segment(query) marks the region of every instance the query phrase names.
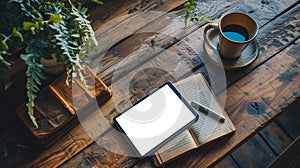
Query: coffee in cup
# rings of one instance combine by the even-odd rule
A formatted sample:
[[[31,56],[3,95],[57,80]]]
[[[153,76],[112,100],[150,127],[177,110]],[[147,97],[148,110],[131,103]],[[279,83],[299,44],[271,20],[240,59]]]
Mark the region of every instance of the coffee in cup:
[[[211,23],[205,27],[204,32],[204,38],[206,43],[212,48],[218,51],[220,56],[224,58],[231,59],[235,59],[239,57],[244,49],[255,39],[258,33],[258,26],[254,19],[247,15],[243,13],[231,13],[226,15],[221,19],[220,23]],[[212,42],[207,38],[209,29],[218,29],[219,33],[219,44],[217,48]]]

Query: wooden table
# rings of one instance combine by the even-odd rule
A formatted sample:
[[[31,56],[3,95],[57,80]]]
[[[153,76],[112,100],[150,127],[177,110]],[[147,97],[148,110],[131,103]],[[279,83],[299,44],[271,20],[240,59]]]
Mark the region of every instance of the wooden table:
[[[247,13],[257,21],[260,29],[257,39],[260,51],[258,58],[251,65],[236,71],[226,71],[227,89],[225,109],[236,127],[236,132],[228,138],[219,140],[200,149],[195,150],[167,165],[169,167],[207,167],[215,164],[264,127],[288,107],[299,99],[300,91],[300,43],[300,4],[297,0],[257,1],[225,0],[199,2],[206,17],[213,19],[218,19],[226,13],[237,11]],[[187,73],[181,70],[180,61],[185,60],[193,73],[202,73],[208,78],[208,70],[202,60],[204,54],[202,33],[206,23],[202,21],[194,23],[190,22],[188,27],[184,27],[183,20],[184,10],[181,5],[187,0],[152,0],[148,1],[133,0],[120,3],[115,1],[107,1],[104,6],[91,8],[90,12],[97,38],[100,42],[102,51],[93,60],[101,64],[92,64],[91,67],[97,70],[97,74],[107,85],[111,86],[124,81],[129,80],[128,76],[138,73],[129,89],[133,89],[138,96],[142,96],[166,80],[171,79],[170,73],[175,74],[178,79],[186,77]],[[19,121],[14,113],[15,107],[25,100],[22,82],[14,85],[7,92],[1,91],[1,99],[9,95],[11,97],[3,101],[9,105],[1,107],[1,147],[4,151],[1,157],[1,165],[21,167],[26,166],[35,167],[154,167],[150,158],[143,159],[133,158],[112,153],[94,143],[81,125],[75,127],[48,149],[42,149],[35,140]],[[101,141],[119,150],[124,150],[122,144],[116,144],[107,125],[93,122],[94,118],[90,117],[91,128],[90,133],[96,138],[107,137]],[[115,102],[111,99],[97,111],[103,114],[110,123],[119,112],[116,108]],[[112,88],[115,99],[119,102],[118,106],[127,107],[135,100],[122,96],[125,90],[116,90]],[[23,80],[16,77],[24,74],[24,66],[16,66],[20,68],[12,72],[13,81]],[[121,64],[125,60],[130,61],[126,66],[128,71],[116,75],[117,70],[123,70]],[[155,67],[159,65],[169,71],[161,71],[155,68],[144,68],[151,65]],[[154,13],[140,15],[141,11],[162,11]],[[162,48],[157,52],[149,52],[153,46]],[[159,30],[169,34],[158,33],[150,30]],[[165,50],[176,54],[165,54]],[[252,110],[253,104],[260,105]]]

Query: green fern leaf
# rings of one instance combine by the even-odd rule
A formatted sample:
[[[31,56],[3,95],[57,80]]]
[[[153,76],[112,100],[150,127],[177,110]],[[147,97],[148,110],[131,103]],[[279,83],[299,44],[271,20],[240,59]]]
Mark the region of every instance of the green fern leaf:
[[[39,91],[39,87],[41,84],[41,79],[45,79],[46,78],[44,74],[43,73],[43,66],[39,63],[38,56],[32,53],[30,54],[23,54],[20,56],[26,63],[28,67],[27,68],[26,74],[27,78],[26,87],[27,91],[28,103],[27,102],[28,113],[29,117],[34,125],[34,126],[38,128],[38,125],[34,116],[34,102],[37,96],[37,94]]]

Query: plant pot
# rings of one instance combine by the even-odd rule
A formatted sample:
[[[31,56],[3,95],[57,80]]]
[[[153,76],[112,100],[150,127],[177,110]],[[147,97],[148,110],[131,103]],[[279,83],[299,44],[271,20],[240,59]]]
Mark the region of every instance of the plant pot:
[[[57,58],[56,58],[55,54],[51,54],[52,59],[47,59],[41,58],[40,62],[44,67],[45,68],[44,71],[50,74],[57,75],[59,75],[66,71],[65,70],[64,62],[57,62]]]

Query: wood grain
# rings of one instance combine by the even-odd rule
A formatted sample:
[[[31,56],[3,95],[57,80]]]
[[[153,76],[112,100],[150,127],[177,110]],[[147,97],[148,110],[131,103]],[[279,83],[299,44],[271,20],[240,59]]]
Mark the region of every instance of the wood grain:
[[[288,1],[272,2],[261,1],[262,6],[258,5],[258,7],[254,11],[250,10],[249,12],[260,17],[257,17],[261,20],[259,24],[265,28],[265,34],[260,38],[264,40],[262,44],[260,40],[260,46],[264,46],[264,49],[260,49],[265,54],[261,54],[260,58],[264,58],[261,60],[257,60],[248,70],[242,71],[240,76],[236,75],[232,72],[230,72],[234,78],[231,83],[231,84],[244,76],[267,60],[271,58],[270,55],[273,56],[285,48],[299,36],[298,24],[297,20],[299,20],[298,14],[294,14],[291,12],[281,17],[281,21],[276,20],[270,24],[269,21],[282,12],[296,1]],[[56,144],[61,144],[59,145],[53,146],[48,150],[40,154],[32,165],[33,167],[38,166],[56,166],[62,163],[71,157],[76,153],[80,151],[90,144],[92,140],[81,126],[78,126],[75,128],[66,135],[67,139],[62,139]],[[245,128],[241,128],[241,131],[247,132],[251,128],[255,129],[255,126],[259,126],[263,127],[265,125],[259,125],[266,119],[268,119],[268,114],[273,114],[272,111],[268,105],[270,102],[275,101],[270,98],[275,95],[273,91],[266,91],[267,101],[260,102],[264,107],[268,107],[263,115],[260,119],[262,121],[254,121],[252,126],[251,122],[245,124]],[[110,114],[114,114],[108,117],[110,120],[116,112],[117,110],[113,102],[108,102],[111,108],[107,108],[106,111],[100,111],[101,113]],[[240,108],[236,106],[230,106],[231,114],[236,118],[248,116],[243,113],[237,116],[235,110],[240,110],[245,109],[249,106],[246,106]],[[201,40],[201,33],[200,36],[200,40],[193,41],[187,41],[194,36],[194,38],[199,38],[198,36],[201,31],[192,34],[186,39],[188,44],[197,46]],[[93,131],[94,136],[91,137],[96,137],[102,134],[106,130],[104,126],[99,126]],[[192,161],[187,158],[182,158],[185,159],[187,160],[182,164],[179,164],[179,166],[184,164],[185,163],[193,163],[190,165],[196,165],[199,161],[201,154],[200,150],[200,157],[192,156],[192,158],[198,158]],[[239,98],[243,97],[245,93],[241,92],[230,96],[229,104],[233,103],[236,99],[233,98]],[[247,96],[252,95],[251,90],[244,85],[234,85],[232,90],[234,91],[235,89],[239,91],[239,87],[243,86],[243,87],[247,92]],[[201,64],[198,57],[194,56],[190,57],[193,61],[192,63],[193,67],[198,66],[197,62]],[[283,107],[288,104],[293,97],[290,96],[286,98],[286,102],[280,100],[282,108]],[[262,12],[256,12],[260,10],[260,7],[265,8],[269,8],[266,12],[266,15],[261,15]],[[223,12],[218,12],[216,8],[210,7],[212,8],[205,8],[208,10],[216,10],[215,12],[211,12],[215,15],[218,15]],[[89,154],[93,151],[88,148],[85,149],[91,151],[87,152],[85,156],[90,156],[91,159],[93,155]],[[255,78],[256,82],[258,82],[258,87],[264,85],[259,79]],[[260,73],[264,74],[264,70],[260,70],[256,69],[255,73]],[[114,67],[112,69],[105,71],[105,74],[111,74]],[[242,138],[243,133],[239,133],[241,134],[236,135],[238,140]],[[266,75],[266,77],[260,80],[265,81],[268,81],[267,77],[271,76]],[[272,74],[270,80],[273,79],[272,75],[279,75],[276,71]],[[275,87],[279,87],[278,89],[279,91],[282,89],[277,82]],[[89,126],[93,127],[96,127],[96,119],[95,122]],[[94,132],[99,128],[101,128],[98,134]],[[217,158],[219,159],[223,153],[221,151]],[[282,111],[281,107],[279,110],[276,106],[275,111]],[[178,41],[178,40],[173,41],[168,47]],[[242,8],[245,10],[254,8],[250,5],[251,8]],[[145,35],[146,40],[147,39],[152,36]],[[257,86],[250,82],[251,87]],[[293,76],[293,74],[287,73],[287,76]],[[294,8],[296,12],[299,11],[299,8]],[[287,37],[285,32],[286,28],[288,30]],[[287,90],[286,94],[290,94],[290,90]],[[249,132],[250,134],[257,131],[257,130]],[[133,5],[137,1],[131,1]],[[298,94],[298,92],[294,92],[294,96]],[[228,153],[228,148],[226,148],[226,152],[224,153]],[[293,27],[288,27],[290,23]],[[267,71],[268,72],[272,71],[269,68]],[[109,76],[106,81],[110,81]],[[289,21],[285,21],[286,17]],[[282,22],[283,23],[287,23],[282,26]],[[253,102],[257,99],[253,98]],[[14,97],[19,97],[17,93],[16,96]],[[134,36],[131,40],[136,38]],[[117,65],[114,63],[110,65]],[[68,141],[72,139],[75,141]],[[36,157],[32,157],[31,160],[35,158]],[[216,3],[215,0],[212,4]],[[224,10],[228,9],[227,6]],[[123,38],[116,40],[119,41]],[[217,2],[221,4],[223,2]],[[228,5],[230,9],[231,5]],[[274,8],[270,8],[268,7],[270,6]],[[173,51],[177,51],[174,48]],[[283,77],[284,80],[287,77]],[[106,166],[103,163],[102,166]],[[185,53],[190,53],[188,52],[182,52]],[[168,6],[166,4],[166,9]],[[149,41],[151,42],[151,37]],[[200,46],[196,48],[201,48]],[[19,88],[18,86],[14,88]],[[12,118],[11,116],[7,118]],[[27,149],[32,149],[31,147]],[[109,162],[105,164],[110,164]],[[131,31],[135,32],[136,30]],[[232,143],[233,145],[236,143]],[[230,149],[234,149],[229,147]],[[67,152],[63,152],[66,150]],[[282,92],[275,92],[280,93]],[[8,120],[11,121],[11,119]],[[16,93],[20,92],[15,92]]]
[[[293,23],[294,21],[293,21],[294,19],[291,19],[291,23]],[[285,23],[286,25],[289,25],[289,23]],[[267,39],[264,40],[268,41]],[[290,15],[290,16],[293,16],[293,15]],[[291,18],[294,18],[294,17],[291,17]],[[282,29],[285,29],[285,28],[282,28]],[[295,12],[296,10],[294,10]],[[272,51],[271,49],[270,51]],[[270,26],[271,27],[271,26]],[[270,41],[270,40],[269,40]]]
[[[89,9],[88,14],[89,12],[89,20],[92,20],[92,26],[94,30],[98,29],[99,27],[107,22],[112,19],[122,15],[126,14],[132,9],[140,4],[142,2],[139,0],[132,0],[124,1],[121,3],[117,1],[111,0],[103,0],[104,4],[103,5],[87,4],[89,5]]]
[[[119,87],[122,85],[124,86],[129,77],[130,80],[132,76],[140,71],[145,67],[156,67],[164,69],[164,71],[169,72],[173,77],[177,77],[177,79],[184,74],[201,64],[201,60],[196,58],[199,56],[199,52],[203,52],[202,48],[195,46],[202,42],[202,38],[195,35],[200,33],[202,30],[201,28],[200,30],[188,36],[181,41],[177,43],[171,47],[166,51],[159,54],[154,58],[136,68],[133,72],[128,72],[126,66],[119,69],[119,71],[123,72],[119,75],[117,71],[113,74],[117,76],[123,76],[126,74],[122,71],[125,71],[127,75],[123,78],[124,80],[120,82],[113,80],[114,82],[113,86],[116,86],[116,88],[124,89],[123,91],[119,91],[113,90],[119,96],[118,92],[125,94],[126,90],[127,90],[127,86],[123,87]],[[291,19],[291,24],[294,23],[297,18],[293,17],[294,11],[300,11],[296,9],[291,12],[290,17],[295,19]],[[126,65],[131,65],[131,58],[128,64],[124,61]],[[122,99],[116,98],[122,102]],[[171,60],[174,62],[168,61],[166,60]],[[289,25],[287,22],[285,25]],[[241,74],[244,74],[242,70]],[[180,74],[176,74],[177,71]]]
[[[65,138],[60,139],[53,145],[43,152],[39,154],[39,155],[30,165],[30,167],[56,167],[75,155],[76,154],[90,144],[95,140],[102,134],[106,132],[111,126],[109,124],[103,116],[107,115],[111,111],[107,111],[102,107],[108,106],[112,107],[113,105],[112,98],[99,108],[97,105],[97,107],[91,106],[92,110],[88,112],[88,117],[85,116],[81,117],[79,115],[80,125],[76,126],[66,134],[65,133]],[[63,154],[68,150],[68,156]],[[67,143],[69,145],[64,145]]]
[[[231,155],[229,155],[229,156],[225,158],[216,165],[215,168],[230,168],[228,167],[233,168],[238,168],[239,166],[236,161],[235,161]]]
[[[109,116],[111,117],[110,120],[111,121],[114,115],[115,117],[117,110],[115,110],[112,108],[110,108],[110,111],[115,111],[115,113]],[[114,91],[114,95],[118,95],[117,92],[116,94],[114,90],[113,93]],[[83,135],[81,136],[85,136],[87,135]],[[82,138],[85,139],[87,138]],[[90,139],[86,139],[88,140]],[[123,99],[124,99],[124,98],[123,97]],[[108,111],[109,111],[109,110],[108,109]],[[87,141],[87,142],[88,142],[89,141]],[[90,143],[91,143],[91,142],[90,141]]]
[[[55,162],[58,160],[56,158],[52,156],[55,153],[59,153],[60,150],[63,154],[64,148],[57,147],[53,146],[48,149],[48,152],[42,153],[41,153],[39,157],[36,158],[32,165],[38,165],[39,162],[40,164],[39,165],[49,166],[53,167],[52,166],[59,164],[63,161],[68,159],[70,157],[63,157],[63,155],[58,155],[62,158],[59,162]],[[79,148],[80,149],[73,148],[71,149],[76,149],[77,153],[78,152],[84,148],[85,148],[85,145],[90,144],[92,141],[88,135],[86,134],[81,134],[85,132],[82,127],[78,126],[75,130],[69,134],[72,135],[77,136],[75,137],[71,136],[77,140],[79,141],[73,144],[74,145],[75,145],[87,143]],[[164,10],[167,11],[173,9],[184,2],[186,1],[177,1],[173,3],[172,2],[171,8],[168,4],[160,6],[163,11]],[[103,128],[103,132],[99,132],[100,134],[104,132],[105,131],[105,127],[102,126],[100,129],[101,131]],[[8,121],[11,121],[11,118],[16,118],[15,115],[9,117]],[[7,131],[3,136],[10,135]],[[47,159],[52,160],[53,158],[53,162],[50,162],[46,159],[44,158],[49,158]],[[61,139],[58,143],[59,144],[64,142]],[[143,11],[144,9],[145,8],[140,8],[140,11]],[[52,81],[53,79],[53,77],[51,81],[51,78],[48,82],[48,83]],[[24,88],[23,86],[21,87],[15,87],[18,88]],[[18,94],[20,93],[18,92],[12,92]],[[20,103],[24,100],[25,100],[25,95],[24,98]],[[158,10],[161,9],[159,8],[155,8]],[[146,5],[142,5],[146,7],[148,6]],[[12,128],[10,125],[9,128]],[[45,165],[43,164],[42,163],[45,163]],[[24,91],[24,90],[25,89],[21,90]],[[15,101],[10,101],[13,102]],[[12,123],[14,122],[9,122]]]
[[[252,64],[245,68],[240,71],[231,71],[227,73],[227,82],[229,85],[234,82],[241,78],[243,74],[247,74],[249,72],[254,68],[258,66],[283,49],[299,37],[300,28],[299,27],[300,22],[299,21],[300,16],[299,12],[300,6],[296,4],[296,6],[287,12],[273,20],[269,23],[260,28],[258,37],[257,38],[259,43],[260,49],[260,54],[257,60]]]
[[[294,140],[300,135],[300,124],[298,121],[299,116],[300,116],[299,112],[300,104],[300,100],[296,100],[298,101],[296,102],[287,109],[287,112],[282,115],[276,120],[275,121],[279,127],[285,131],[293,141]]]
[[[85,69],[84,76],[86,83],[84,83],[77,78],[74,78],[74,80],[70,86],[66,84],[66,73],[62,75],[44,89],[40,91],[38,96],[35,102],[35,116],[37,120],[39,127],[37,128],[33,125],[27,114],[27,108],[24,103],[17,108],[18,115],[25,125],[40,142],[46,148],[53,144],[56,140],[62,137],[67,132],[71,129],[75,127],[79,122],[77,117],[81,117],[81,121],[92,111],[91,104],[93,101],[98,106],[102,105],[106,101],[110,98],[111,92],[105,84],[88,68]]]
[[[133,166],[130,168],[141,168],[139,167],[148,168],[154,168],[155,167],[154,164],[153,164],[151,159],[150,158],[146,158],[142,160],[141,160]]]
[[[110,48],[118,42],[127,37],[133,34],[156,19],[163,15],[167,12],[173,9],[187,1],[185,0],[166,0],[162,1],[158,0],[152,0],[148,1],[140,0],[138,2],[141,7],[136,11],[132,13],[125,15],[125,13],[119,17],[115,17],[111,20],[97,29],[95,31],[97,40],[99,41],[99,45],[101,46],[101,50],[99,54],[104,53]]]
[[[292,141],[292,140],[284,130],[279,127],[276,123],[272,122],[264,129],[259,133],[268,143],[272,148],[277,155],[279,155]]]
[[[250,15],[256,20],[260,21],[261,27],[259,27],[259,33],[257,38],[260,48],[260,53],[257,59],[251,64],[243,68],[236,71],[225,71],[226,75],[227,85],[229,86],[237,81],[256,67],[262,64],[266,60],[267,60],[275,54],[283,49],[296,39],[299,37],[299,5],[293,6],[297,2],[292,0],[288,2],[292,8],[288,10],[282,15],[276,16],[287,9],[289,7],[283,5],[284,3],[277,1],[272,3],[273,8],[277,9],[275,13],[270,11],[269,7],[264,4],[260,4],[257,6],[252,6],[250,13],[248,13],[246,9],[243,8],[246,13]],[[204,60],[206,67],[201,67],[197,70],[202,72],[204,68],[208,68],[208,70],[214,78],[216,83],[220,83],[214,75],[213,73],[214,69],[213,68],[215,65],[210,62],[206,57],[206,53],[204,52],[202,48],[198,47],[199,49],[198,53],[200,53],[198,58],[194,58],[195,62],[201,65],[201,60]],[[204,33],[199,29],[189,36],[181,41],[187,40],[193,48],[197,48],[197,45],[202,44],[203,40],[202,36],[198,36]],[[250,6],[244,3],[236,7],[240,9],[240,6]],[[265,13],[273,13],[273,15],[265,15]],[[236,11],[236,8],[231,11],[228,12]],[[265,19],[268,17],[268,20]],[[214,86],[214,83],[211,84]]]
[[[131,103],[130,101],[125,102],[123,101],[119,101],[122,103],[118,105],[117,103],[117,106],[120,106],[122,108],[128,107]],[[170,60],[174,60],[174,58],[170,57],[172,56],[166,57],[165,58],[163,57],[167,55],[159,54],[157,57],[158,60],[162,58]],[[114,93],[116,93],[116,95],[121,95],[118,93],[124,93],[124,91],[120,91],[118,92],[114,90]],[[138,68],[137,67],[135,71],[133,74],[138,72],[142,70],[138,70]],[[126,83],[125,81],[129,79],[121,78],[123,79],[122,82]],[[126,78],[128,78],[128,76],[134,76],[129,74],[131,73],[128,74],[130,75],[126,75]],[[170,71],[168,72],[173,72],[172,69],[167,69]],[[120,97],[116,98],[117,99],[121,100],[123,99],[119,99],[122,97],[118,98]],[[114,85],[118,83],[116,82],[114,82]],[[159,62],[164,62],[160,60],[161,61],[156,61]],[[155,65],[155,63],[151,64],[153,65]],[[161,57],[158,56],[162,55],[161,56]],[[151,61],[152,60],[148,61],[151,62]],[[150,66],[151,63],[149,63]],[[174,64],[177,65],[176,63]],[[123,87],[118,87],[121,88]],[[175,62],[177,61],[173,61]],[[181,74],[183,74],[182,72]],[[127,102],[127,106],[126,104]]]
[[[299,129],[298,122],[291,122],[290,119],[298,118],[299,117],[297,111],[299,107],[299,100],[293,104],[288,109],[265,128],[261,131],[260,131],[258,135],[262,137],[276,154],[277,157],[280,154],[291,144],[293,140],[289,134],[291,132],[293,132],[295,137],[299,136],[300,135],[300,131],[295,131],[298,127]],[[248,153],[242,154],[244,153],[238,153],[240,154],[235,154],[235,157],[240,158],[248,157],[249,159],[249,155],[254,159],[256,160],[261,158],[256,157],[256,153]],[[223,161],[222,161],[215,166],[218,167],[223,165]],[[241,146],[248,146],[252,145],[247,142],[246,143]],[[264,155],[269,155],[269,153],[265,152]],[[229,155],[229,156],[224,159],[226,159],[233,156]],[[258,166],[254,164],[255,165],[251,164],[255,167],[259,167]],[[237,151],[236,150],[232,153],[236,153]]]
[[[91,5],[89,5],[93,7],[89,9],[89,19],[93,21],[92,24],[93,28],[96,30],[103,25],[108,22],[118,17],[131,14],[135,14],[140,12],[149,11],[168,11],[170,6],[176,7],[182,4],[187,1],[179,0],[172,1],[164,0],[149,0],[151,1],[143,0],[133,0],[123,1],[121,4],[119,1],[111,0],[105,0],[103,5],[99,6]]]
[[[82,109],[87,106],[90,101],[91,97],[88,93],[89,92],[86,92],[76,83],[69,85],[66,82],[67,74],[63,74],[51,84],[49,85],[49,89],[56,97],[64,107],[66,107],[71,114],[75,115],[77,110],[78,111]],[[77,100],[76,101],[76,102],[73,101]]]
[[[133,152],[131,148],[127,148],[129,147],[128,142],[124,137],[120,136],[114,132],[110,131],[105,134],[104,135],[105,138],[99,139],[96,144],[95,142],[82,152],[81,152],[73,158],[61,166],[62,167],[70,167],[71,164],[74,167],[92,167],[90,166],[97,167],[131,167],[137,162],[138,158],[131,158],[126,156],[123,152],[128,151],[125,153],[129,154],[127,153]],[[112,151],[108,149],[112,148],[112,146],[115,151]]]
[[[276,160],[269,165],[270,168],[283,167],[295,168],[300,166],[300,156],[299,152],[300,148],[300,135],[284,152],[280,154]]]
[[[226,109],[235,125],[237,132],[224,144],[219,144],[212,146],[208,146],[199,151],[195,152],[193,156],[175,162],[171,165],[179,167],[184,165],[188,165],[191,167],[202,167],[205,165],[210,165],[230,152],[252,135],[267,125],[275,117],[283,111],[290,104],[299,99],[299,94],[294,94],[300,92],[299,75],[295,76],[291,79],[284,77],[284,74],[289,73],[293,73],[298,74],[299,68],[299,64],[298,60],[300,56],[298,48],[300,40],[297,40],[294,44],[282,51],[278,55],[259,67],[227,89],[227,95],[228,101],[226,105]],[[261,114],[252,114],[248,113],[247,108],[248,104],[252,102],[259,102],[265,107],[265,113]],[[244,94],[245,89],[250,91],[248,96]],[[290,89],[282,89],[282,87],[288,88]]]
[[[254,137],[247,141],[247,143],[236,150],[232,153],[232,155],[237,162],[240,167],[265,167],[271,163],[276,157],[277,156],[267,144],[259,135],[255,135]],[[240,157],[240,156],[244,156],[245,157]]]
[[[150,24],[138,30],[136,33],[144,34],[144,38],[138,39],[143,35],[134,35],[134,37],[130,36],[129,38],[123,39],[126,37],[135,33],[136,32],[126,30],[129,29],[135,29],[136,25],[132,20],[128,26],[119,28],[122,30],[119,30],[113,34],[109,34],[110,42],[105,42],[105,45],[112,43],[111,37],[116,37],[118,43],[110,49],[106,55],[98,57],[100,62],[98,65],[92,65],[92,67],[97,66],[101,67],[101,70],[99,70],[98,75],[107,83],[111,83],[111,79],[113,76],[116,80],[118,78],[113,72],[125,67],[125,66],[129,67],[128,71],[132,70],[139,66],[143,63],[151,59],[156,55],[182,39],[184,37],[197,29],[198,27],[203,26],[204,22],[194,23],[190,23],[190,27],[185,27],[182,15],[184,14],[184,10],[180,10],[180,11],[166,15],[166,14],[157,19]],[[209,2],[203,2],[202,6],[203,5],[208,9],[215,9],[205,11],[207,17],[211,18],[215,18],[220,16],[221,12],[225,12],[232,8],[240,2],[236,0],[233,0],[228,2],[219,1]],[[123,51],[127,52],[131,50],[134,52],[125,55]],[[149,17],[153,15],[157,15],[157,13],[151,13],[146,16]],[[99,41],[106,41],[102,38],[100,38]],[[104,51],[106,50],[105,46],[102,46]],[[126,36],[123,38],[118,38],[120,36]],[[148,32],[154,32],[152,35]],[[128,35],[124,35],[128,32]],[[128,72],[124,72],[125,75]],[[145,19],[149,20],[148,18]],[[123,63],[126,62],[127,64]]]

